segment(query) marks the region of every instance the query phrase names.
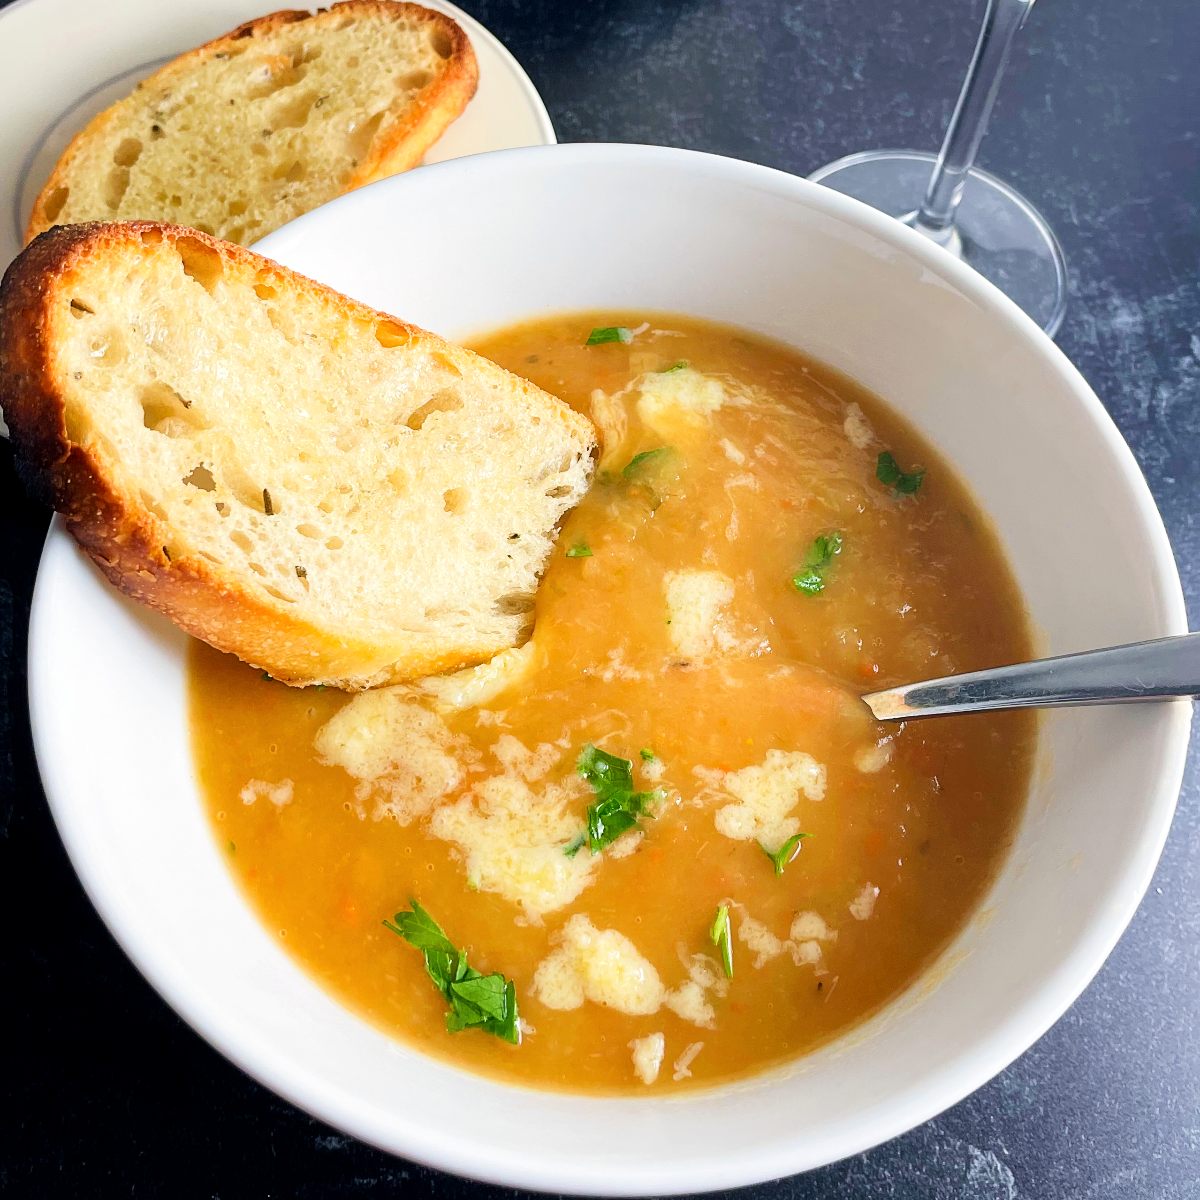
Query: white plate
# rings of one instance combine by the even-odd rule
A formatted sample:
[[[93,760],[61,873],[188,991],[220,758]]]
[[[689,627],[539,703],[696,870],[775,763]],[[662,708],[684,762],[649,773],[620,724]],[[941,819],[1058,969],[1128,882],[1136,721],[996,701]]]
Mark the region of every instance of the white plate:
[[[291,960],[250,909],[229,873],[196,792],[188,743],[183,635],[115,594],[56,523],[41,564],[30,626],[29,683],[35,749],[56,823],[87,892],[130,957],[175,1008],[221,1051],[267,1085],[328,1122],[395,1153],[494,1182],[571,1193],[645,1195],[733,1187],[818,1166],[900,1133],[973,1091],[1039,1037],[1088,983],[1126,925],[1153,874],[1178,794],[1191,721],[1187,703],[1058,711],[1045,719],[1031,798],[1010,853],[984,904],[932,971],[865,1025],[790,1068],[742,1084],[662,1099],[543,1094],[472,1076],[389,1038],[340,1006]],[[366,302],[456,338],[549,310],[684,310],[793,342],[879,391],[946,455],[994,520],[1048,654],[1186,631],[1181,587],[1162,523],[1132,455],[1088,385],[1033,323],[983,278],[896,221],[834,192],[762,167],[671,149],[580,145],[487,154],[394,177],[334,201],[266,238],[265,253]],[[428,233],[412,243],[390,237],[398,204]],[[138,1086],[128,1071],[112,1087]]]
[[[71,137],[94,116],[171,58],[229,31],[244,22],[287,5],[266,0],[19,0],[0,12],[0,240],[0,271],[19,253],[32,204]],[[469,106],[425,157],[429,164],[485,151],[555,143],[555,134],[545,107],[525,72],[499,41],[474,19],[443,0],[421,0],[426,6],[448,13],[466,29],[479,62],[479,87]]]

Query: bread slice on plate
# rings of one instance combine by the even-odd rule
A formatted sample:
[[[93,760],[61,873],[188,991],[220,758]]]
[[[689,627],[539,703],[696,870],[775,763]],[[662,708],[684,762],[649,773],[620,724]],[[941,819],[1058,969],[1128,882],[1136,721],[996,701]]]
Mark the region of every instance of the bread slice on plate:
[[[556,398],[465,349],[358,303],[237,246],[180,227],[139,222],[59,227],[38,238],[10,267],[0,288],[0,392],[22,473],[65,515],[68,528],[115,585],[195,635],[293,685],[326,684],[355,690],[477,663],[524,640],[531,627],[534,593],[562,515],[583,495],[592,469],[595,433],[588,421]]]
[[[415,4],[375,0],[347,0],[319,12],[282,11],[257,19],[166,64],[123,99],[95,117],[70,143],[35,203],[27,231],[27,240],[53,225],[99,220],[154,219],[190,226],[247,245],[299,215],[361,185],[413,167],[471,99],[477,83],[477,63],[466,34],[450,17]]]

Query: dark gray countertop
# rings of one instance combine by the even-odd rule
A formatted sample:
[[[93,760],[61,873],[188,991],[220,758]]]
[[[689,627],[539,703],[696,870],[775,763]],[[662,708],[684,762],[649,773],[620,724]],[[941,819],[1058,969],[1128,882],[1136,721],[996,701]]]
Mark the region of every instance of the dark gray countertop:
[[[0,452],[0,897],[5,920],[0,969],[8,1001],[0,1089],[7,1118],[0,1124],[0,1192],[7,1196],[217,1196],[436,1195],[481,1200],[504,1194],[391,1159],[313,1121],[242,1075],[182,1024],[125,960],[95,916],[70,870],[44,805],[32,756],[24,694],[24,649],[31,589],[47,514],[20,494],[6,443]],[[1173,540],[1194,622],[1200,600],[1200,14],[1193,0],[1056,0],[1037,6],[1020,39],[980,162],[1029,195],[1056,228],[1071,270],[1071,300],[1059,342],[1108,406],[1146,473]],[[593,0],[590,4],[467,0],[467,7],[509,45],[541,89],[562,140],[640,141],[706,149],[804,174],[844,152],[887,146],[935,149],[973,43],[982,2],[857,0],[689,0]],[[1150,893],[1096,982],[1044,1038],[998,1078],[936,1120],[861,1157],[752,1191],[755,1197],[926,1200],[1178,1200],[1200,1196],[1200,764],[1193,752],[1175,824]]]

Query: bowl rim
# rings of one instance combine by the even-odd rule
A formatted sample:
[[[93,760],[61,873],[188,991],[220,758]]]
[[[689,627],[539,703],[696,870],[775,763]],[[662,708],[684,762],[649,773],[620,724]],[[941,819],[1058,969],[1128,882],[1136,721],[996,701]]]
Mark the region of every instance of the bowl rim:
[[[356,1098],[296,1064],[265,1053],[222,1013],[188,990],[172,965],[162,961],[123,922],[105,891],[88,847],[62,818],[67,802],[50,732],[54,697],[43,676],[51,633],[45,618],[48,563],[73,548],[61,518],[55,518],[47,535],[32,602],[28,644],[28,691],[33,742],[42,783],[59,835],[88,896],[122,950],[173,1009],[222,1054],[262,1084],[315,1117],[395,1155],[478,1180],[546,1192],[607,1195],[708,1191],[760,1182],[831,1163],[896,1137],[961,1101],[1034,1044],[1083,991],[1104,962],[1134,914],[1150,882],[1171,823],[1182,780],[1191,725],[1189,705],[1179,703],[1165,720],[1164,747],[1147,793],[1147,816],[1142,835],[1125,859],[1122,872],[1083,935],[1040,986],[966,1053],[932,1071],[916,1089],[893,1098],[889,1107],[813,1155],[786,1141],[739,1159],[726,1148],[720,1163],[663,1162],[652,1169],[615,1162],[589,1174],[544,1165],[522,1150],[505,1153],[457,1141],[449,1130],[436,1136],[406,1113],[394,1114],[386,1126]],[[428,172],[462,175],[469,187],[479,173],[522,171],[529,162],[540,169],[551,154],[555,168],[668,166],[683,175],[713,178],[777,195],[858,227],[943,278],[1041,356],[1087,414],[1119,466],[1147,538],[1147,568],[1158,584],[1156,617],[1164,635],[1188,630],[1183,592],[1165,528],[1137,462],[1102,403],[1060,349],[1006,296],[952,255],[886,215],[820,185],[773,168],[694,150],[595,142],[504,150],[443,163],[371,184],[370,189],[403,189]],[[330,217],[327,210],[354,209],[355,192],[298,218],[254,247],[270,256],[276,243]],[[654,1103],[654,1097],[634,1097],[632,1104]]]

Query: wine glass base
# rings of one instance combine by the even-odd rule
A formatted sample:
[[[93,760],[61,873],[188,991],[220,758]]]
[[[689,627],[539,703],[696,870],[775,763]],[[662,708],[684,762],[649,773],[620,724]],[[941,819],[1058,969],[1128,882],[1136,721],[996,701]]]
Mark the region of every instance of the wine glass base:
[[[1004,182],[975,167],[969,173],[950,235],[937,241],[1003,291],[1053,338],[1061,323],[1066,306],[1067,284],[1065,260],[1055,235],[1034,207]],[[810,179],[864,202],[911,225],[924,195],[937,156],[926,152],[887,150],[861,153],[842,158],[809,175]]]

